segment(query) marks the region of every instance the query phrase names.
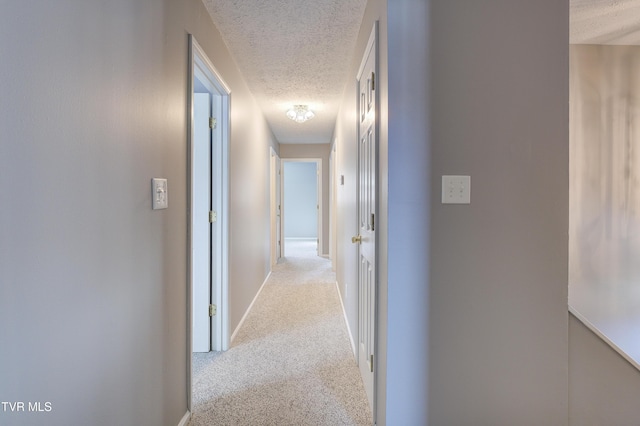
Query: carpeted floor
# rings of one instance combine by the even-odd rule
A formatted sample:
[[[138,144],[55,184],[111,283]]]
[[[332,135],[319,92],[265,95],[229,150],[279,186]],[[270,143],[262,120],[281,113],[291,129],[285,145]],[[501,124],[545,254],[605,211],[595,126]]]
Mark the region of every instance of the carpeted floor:
[[[223,353],[194,354],[193,371],[193,414],[190,426],[217,425],[283,425],[372,425],[372,418],[360,376],[350,345],[335,284],[335,275],[328,260],[316,256],[315,242],[287,242],[287,256],[277,265],[229,350]]]

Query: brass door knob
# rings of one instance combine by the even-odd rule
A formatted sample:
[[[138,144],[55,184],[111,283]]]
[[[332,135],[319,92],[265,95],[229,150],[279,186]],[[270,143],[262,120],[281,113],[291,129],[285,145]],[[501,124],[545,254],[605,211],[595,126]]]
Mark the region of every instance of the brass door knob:
[[[362,239],[363,238],[359,235],[352,237],[352,243],[361,243]]]

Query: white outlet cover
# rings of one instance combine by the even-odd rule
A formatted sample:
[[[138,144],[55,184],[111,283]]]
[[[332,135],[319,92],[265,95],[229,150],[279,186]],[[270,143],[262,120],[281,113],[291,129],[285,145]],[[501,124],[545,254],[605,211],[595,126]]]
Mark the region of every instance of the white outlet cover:
[[[167,179],[161,178],[152,178],[152,209],[155,210],[160,209],[164,209],[168,208],[168,186]]]
[[[470,176],[450,175],[442,175],[442,204],[470,204]]]

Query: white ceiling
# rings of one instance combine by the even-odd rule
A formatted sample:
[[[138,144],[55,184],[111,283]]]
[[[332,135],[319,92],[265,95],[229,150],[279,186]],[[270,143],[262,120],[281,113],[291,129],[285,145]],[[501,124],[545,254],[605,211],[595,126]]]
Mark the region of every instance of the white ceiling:
[[[367,0],[203,0],[205,5],[259,104],[273,132],[280,143],[329,143],[334,127],[340,100],[347,79],[356,77],[347,74]],[[640,0],[570,0],[570,44],[617,44],[640,45]],[[317,116],[313,119],[300,125],[285,117],[286,110],[296,104],[308,104]]]
[[[347,79],[356,77],[347,74],[367,0],[204,0],[205,5],[261,108],[273,132],[280,143],[329,143],[335,125],[339,104]],[[299,104],[307,104],[316,114],[315,118],[304,123],[297,123],[288,119],[285,114],[290,107]]]
[[[629,45],[640,45],[640,0],[570,0],[570,44],[606,44]]]

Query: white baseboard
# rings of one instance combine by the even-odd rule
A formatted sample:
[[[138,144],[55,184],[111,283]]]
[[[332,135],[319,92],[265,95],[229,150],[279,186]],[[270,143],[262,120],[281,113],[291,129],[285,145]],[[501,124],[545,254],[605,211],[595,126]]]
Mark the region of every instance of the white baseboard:
[[[190,411],[187,411],[179,423],[178,426],[187,426],[189,423],[191,418],[191,414]]]
[[[336,288],[339,298],[342,309],[343,315],[348,333],[354,357],[356,357],[356,347],[354,342],[352,333],[350,329],[349,323],[346,312],[342,297],[339,286],[337,280],[336,283]]]
[[[235,329],[231,336],[230,341],[230,346],[236,336],[251,310],[257,299],[271,275],[271,271],[270,271],[256,294],[254,298],[245,312],[238,325]]]

